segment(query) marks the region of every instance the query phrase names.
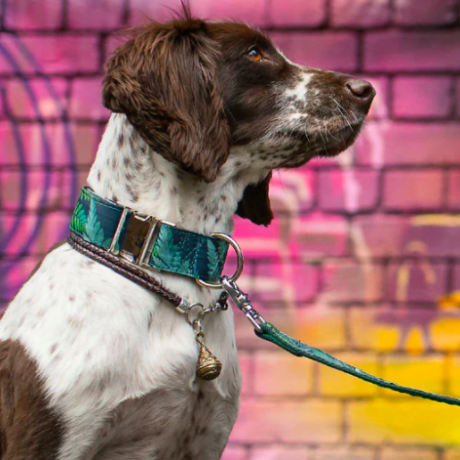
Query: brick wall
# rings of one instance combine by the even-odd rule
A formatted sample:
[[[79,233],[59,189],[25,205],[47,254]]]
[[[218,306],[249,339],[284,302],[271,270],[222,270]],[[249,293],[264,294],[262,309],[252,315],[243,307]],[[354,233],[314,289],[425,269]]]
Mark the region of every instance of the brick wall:
[[[458,0],[191,0],[195,13],[208,18],[237,18],[265,29],[290,58],[305,65],[335,69],[370,79],[378,92],[366,129],[358,143],[336,161],[317,160],[300,170],[276,174],[270,192],[278,217],[269,229],[256,228],[245,222],[237,222],[236,236],[244,248],[248,262],[243,284],[265,316],[296,337],[332,352],[372,373],[405,384],[460,397],[460,299],[454,293],[460,291],[460,9]],[[162,20],[171,14],[161,3],[176,7],[179,0],[0,0],[0,301],[5,305],[18,289],[41,254],[55,241],[63,238],[78,188],[83,184],[108,115],[100,102],[100,80],[105,59],[118,42],[111,34],[116,29],[144,21],[146,16]],[[224,458],[228,460],[372,460],[460,460],[460,416],[458,410],[389,393],[310,362],[296,360],[257,340],[243,317],[237,316],[237,334],[245,382],[241,413]]]

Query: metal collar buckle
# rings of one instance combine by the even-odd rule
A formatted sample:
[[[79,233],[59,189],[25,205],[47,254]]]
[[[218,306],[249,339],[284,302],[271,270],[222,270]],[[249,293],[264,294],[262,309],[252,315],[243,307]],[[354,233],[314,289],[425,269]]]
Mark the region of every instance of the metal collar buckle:
[[[124,207],[121,215],[109,249],[110,252],[116,255],[120,255],[129,261],[141,267],[149,267],[149,261],[150,255],[163,223],[173,226],[175,226],[175,224],[161,220],[149,215],[141,213],[128,207],[123,205]],[[127,220],[131,214],[133,218],[149,224],[139,255],[136,257],[128,251],[119,248],[119,238]]]
[[[158,236],[159,232],[162,222],[154,217],[139,213],[133,212],[133,217],[138,220],[149,223],[149,227],[140,252],[135,262],[138,266],[148,267],[148,259],[153,249],[153,246]]]

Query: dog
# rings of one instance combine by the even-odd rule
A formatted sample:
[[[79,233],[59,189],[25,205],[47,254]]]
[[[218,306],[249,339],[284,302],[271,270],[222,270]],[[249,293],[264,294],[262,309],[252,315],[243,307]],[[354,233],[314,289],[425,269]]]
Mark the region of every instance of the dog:
[[[152,23],[137,30],[110,58],[103,84],[103,103],[112,113],[88,178],[89,187],[99,196],[192,231],[208,235],[213,232],[232,233],[234,213],[259,225],[268,225],[273,217],[267,192],[273,169],[298,167],[319,156],[334,157],[352,144],[359,133],[376,91],[368,82],[330,71],[295,65],[278,50],[267,36],[243,24],[228,22],[208,22],[193,18],[186,9],[184,16],[163,24]],[[197,379],[195,373],[198,351],[193,330],[165,300],[64,244],[50,252],[8,307],[0,323],[0,443],[2,460],[219,460],[237,417],[241,382],[231,308],[208,316],[202,321],[207,343],[223,365],[221,376],[212,382]],[[183,276],[151,270],[147,272],[171,291],[191,301],[207,306],[215,303],[221,291],[206,288]]]

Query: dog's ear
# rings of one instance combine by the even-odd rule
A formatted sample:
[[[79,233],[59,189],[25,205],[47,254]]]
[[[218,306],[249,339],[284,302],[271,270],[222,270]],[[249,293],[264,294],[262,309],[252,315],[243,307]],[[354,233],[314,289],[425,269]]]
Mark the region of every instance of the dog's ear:
[[[117,50],[109,62],[103,84],[103,103],[110,111],[125,113],[147,144],[168,160],[176,164],[183,170],[194,174],[201,179],[210,182],[215,180],[219,169],[228,158],[230,142],[230,132],[217,79],[217,62],[220,52],[217,43],[208,35],[204,21],[188,18],[164,24],[151,24]]]
[[[243,196],[238,205],[236,214],[243,218],[247,218],[257,225],[261,225],[268,226],[271,222],[274,216],[270,206],[269,189],[269,184],[272,177],[272,172],[270,172],[267,177],[257,184],[248,185],[245,190]]]

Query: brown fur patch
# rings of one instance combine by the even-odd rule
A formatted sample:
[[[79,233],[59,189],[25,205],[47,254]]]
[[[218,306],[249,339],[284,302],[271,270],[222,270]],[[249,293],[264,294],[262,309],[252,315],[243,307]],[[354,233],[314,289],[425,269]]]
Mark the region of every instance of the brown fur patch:
[[[215,181],[218,171],[229,155],[230,132],[217,79],[217,65],[219,53],[219,44],[211,38],[203,21],[189,18],[163,24],[153,23],[145,28],[133,39],[124,44],[109,61],[103,84],[103,103],[110,111],[125,113],[146,143],[168,160],[173,162],[183,170],[191,173],[208,182]]]
[[[258,184],[247,186],[245,190],[242,198],[238,205],[238,209],[235,213],[241,217],[250,219],[254,224],[268,226],[274,217],[270,206],[269,189],[269,185],[272,175],[271,171],[266,178]]]
[[[23,346],[16,341],[0,341],[0,458],[11,460],[52,460],[57,458],[63,435],[63,426],[59,416],[50,409],[43,385],[38,376],[36,363],[27,354]]]

